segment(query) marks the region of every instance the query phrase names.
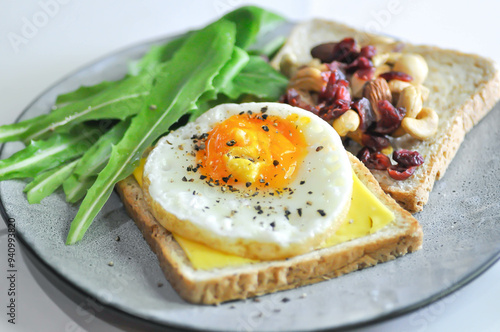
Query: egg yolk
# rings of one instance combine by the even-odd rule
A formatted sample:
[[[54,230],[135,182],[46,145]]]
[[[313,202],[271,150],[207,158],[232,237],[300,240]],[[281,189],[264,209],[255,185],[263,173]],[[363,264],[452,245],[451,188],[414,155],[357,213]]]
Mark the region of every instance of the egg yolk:
[[[211,179],[220,183],[233,185],[237,183],[248,187],[252,186],[276,188],[283,188],[293,179],[296,171],[306,154],[306,144],[305,137],[296,123],[299,116],[292,116],[285,119],[261,113],[253,114],[244,113],[232,116],[215,126],[208,134],[203,148],[199,149],[197,153],[197,162],[201,165],[200,172]]]

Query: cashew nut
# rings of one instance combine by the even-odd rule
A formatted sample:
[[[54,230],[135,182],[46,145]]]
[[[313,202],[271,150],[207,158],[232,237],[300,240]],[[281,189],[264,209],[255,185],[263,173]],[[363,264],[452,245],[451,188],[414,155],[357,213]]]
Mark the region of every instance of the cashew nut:
[[[388,81],[389,88],[393,94],[398,94],[402,92],[406,87],[411,86],[411,83],[395,79]]]
[[[425,86],[421,84],[419,85],[418,86],[418,90],[419,88],[421,95],[423,103],[424,102],[427,100],[430,94],[430,92],[429,88],[425,87]]]
[[[425,107],[421,109],[421,110],[415,118],[406,117],[402,120],[401,125],[405,131],[413,137],[418,139],[423,140],[427,139],[431,137],[437,132],[438,126],[439,118],[436,112],[430,108]]]
[[[400,94],[398,102],[396,107],[403,107],[406,109],[406,113],[405,117],[414,118],[419,114],[423,106],[422,101],[421,93],[417,88],[412,85],[410,85],[403,90]]]
[[[407,54],[403,54],[395,63],[393,69],[395,71],[403,72],[413,77],[412,84],[420,84],[424,81],[427,76],[428,72],[428,66],[425,60],[422,56],[418,54],[409,53]]]
[[[289,87],[294,88],[297,90],[312,91],[321,92],[325,84],[325,82],[322,78],[320,69],[309,67],[305,67],[300,69],[290,81]]]
[[[379,53],[372,57],[372,62],[375,67],[377,67],[384,64],[394,64],[402,55],[402,53],[398,52],[386,52],[384,53]]]
[[[360,145],[364,145],[362,143],[362,137],[363,133],[360,128],[359,128],[354,131],[350,132],[347,133],[346,136],[354,141]]]
[[[349,110],[343,114],[338,118],[334,120],[332,125],[333,127],[341,137],[346,136],[348,132],[354,132],[359,127],[360,121],[359,115],[353,110]]]

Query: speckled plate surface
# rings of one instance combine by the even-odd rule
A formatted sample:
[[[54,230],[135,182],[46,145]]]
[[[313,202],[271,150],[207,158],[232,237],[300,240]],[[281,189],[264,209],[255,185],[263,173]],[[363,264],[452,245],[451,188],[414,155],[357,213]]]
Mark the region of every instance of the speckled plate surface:
[[[500,104],[469,133],[443,179],[437,182],[424,211],[416,215],[424,230],[423,250],[381,265],[317,284],[261,297],[259,302],[248,300],[213,306],[192,305],[184,302],[166,282],[156,259],[133,222],[127,215],[117,195],[113,194],[88,231],[83,241],[73,246],[65,246],[64,242],[71,221],[78,209],[66,203],[62,192],[57,192],[37,205],[29,205],[22,191],[25,183],[21,181],[5,181],[0,183],[0,198],[5,210],[4,218],[15,217],[18,234],[43,263],[74,287],[99,301],[134,316],[169,326],[215,330],[308,330],[351,326],[394,316],[422,306],[450,293],[474,278],[494,263],[500,256],[500,156],[498,152],[500,113]],[[29,118],[49,111],[58,94],[73,90],[82,85],[88,85],[121,77],[126,71],[128,61],[137,58],[147,50],[149,44],[131,48],[106,58],[68,77],[46,91],[26,109],[20,120]],[[22,146],[16,143],[10,143],[3,146],[0,157],[4,159]]]

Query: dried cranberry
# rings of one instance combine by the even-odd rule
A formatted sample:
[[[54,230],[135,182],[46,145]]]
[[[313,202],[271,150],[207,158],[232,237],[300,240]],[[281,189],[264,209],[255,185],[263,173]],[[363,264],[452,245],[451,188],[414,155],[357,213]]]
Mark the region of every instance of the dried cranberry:
[[[424,159],[422,155],[418,152],[416,151],[412,151],[404,149],[399,149],[401,150],[394,151],[392,156],[395,162],[396,161],[400,166],[407,167],[418,166],[423,164],[424,163]]]
[[[337,80],[337,75],[333,74],[337,72],[333,72],[329,77],[326,85],[323,91],[319,95],[319,101],[321,102],[326,101],[331,103],[337,100],[337,99],[341,99],[346,100],[350,102],[351,100],[350,94],[348,89],[349,83],[346,81],[341,79]]]
[[[359,69],[352,75],[355,75],[359,77],[361,79],[366,81],[374,79],[375,69],[375,67],[369,67],[371,68]]]
[[[335,45],[333,52],[333,59],[337,61],[343,62],[348,64],[355,60],[358,56],[359,52],[359,48],[356,43],[356,41],[352,38],[346,38],[341,41]]]
[[[362,145],[370,148],[376,151],[379,151],[389,146],[390,142],[388,138],[384,136],[375,135],[371,134],[367,134],[363,133],[362,135],[361,142],[362,140]]]
[[[391,162],[389,158],[389,157],[382,153],[378,152],[374,153],[372,153],[371,156],[370,160],[366,166],[371,169],[384,170],[385,170],[392,166]]]
[[[391,162],[388,156],[379,152],[375,152],[368,148],[369,147],[365,147],[359,151],[357,155],[358,159],[364,163],[366,167],[370,169],[385,170],[392,166]]]
[[[416,166],[409,167],[407,168],[399,166],[395,165],[397,166],[392,166],[389,168],[387,170],[390,177],[396,180],[404,180],[410,177],[415,172]]]
[[[395,79],[407,82],[409,82],[413,80],[412,76],[409,75],[405,73],[397,71],[390,71],[379,75],[379,77],[381,77],[387,80],[388,81]]]
[[[396,108],[387,100],[380,100],[377,105],[380,118],[376,125],[371,131],[382,134],[389,134],[399,128],[402,120],[406,112],[405,108]]]
[[[360,125],[359,127],[362,132],[364,132],[371,126],[375,119],[375,115],[371,107],[371,105],[368,99],[364,97],[352,103],[351,107],[355,110],[356,110],[360,117]]]
[[[358,159],[365,164],[367,163],[370,158],[371,154],[371,150],[367,147],[364,147],[358,152],[357,157]]]
[[[311,56],[314,58],[319,58],[321,62],[326,63],[332,62],[334,59],[333,53],[335,46],[338,43],[331,42],[329,43],[324,43],[316,46],[311,49]]]
[[[289,104],[289,105],[298,107],[309,111],[313,111],[314,107],[303,101],[302,100],[300,95],[295,89],[291,88],[289,89],[288,89],[286,93],[280,97],[280,102]]]
[[[345,81],[346,77],[345,72],[346,72],[347,64],[342,63],[337,61],[333,61],[330,63],[326,64],[326,65],[331,72],[335,72],[335,75],[339,81],[339,79],[344,79]]]
[[[371,59],[376,53],[376,49],[374,46],[370,45],[369,45],[361,48],[359,55],[361,57],[365,57],[369,59]]]
[[[348,65],[346,69],[347,73],[352,73],[359,69],[365,69],[373,67],[373,66],[371,62],[368,58],[364,57],[358,57],[358,58]]]

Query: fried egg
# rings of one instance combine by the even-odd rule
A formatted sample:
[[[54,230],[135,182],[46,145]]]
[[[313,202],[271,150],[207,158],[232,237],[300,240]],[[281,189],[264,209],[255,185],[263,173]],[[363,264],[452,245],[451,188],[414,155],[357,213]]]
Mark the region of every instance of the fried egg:
[[[326,122],[310,112],[281,103],[222,104],[206,112],[196,120],[162,138],[148,156],[144,169],[144,192],[153,214],[160,224],[171,232],[221,251],[244,257],[267,260],[287,258],[314,250],[339,227],[349,209],[352,191],[352,170],[340,138],[334,129]]]

